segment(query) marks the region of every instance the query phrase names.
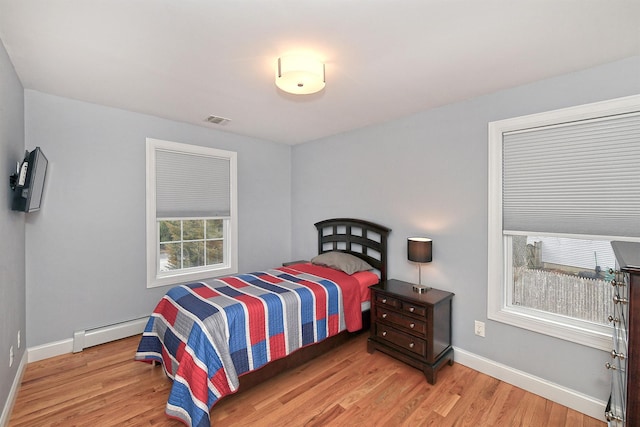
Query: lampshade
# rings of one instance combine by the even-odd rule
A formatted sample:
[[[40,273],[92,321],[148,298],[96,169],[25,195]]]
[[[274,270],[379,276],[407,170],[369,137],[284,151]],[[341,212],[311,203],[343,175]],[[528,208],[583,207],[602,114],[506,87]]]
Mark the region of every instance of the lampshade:
[[[409,237],[408,240],[408,260],[414,262],[423,263],[432,262],[432,240],[428,238],[422,237]]]
[[[291,55],[278,58],[278,62],[275,82],[278,88],[286,92],[294,94],[310,94],[318,92],[325,87],[325,68],[323,63],[319,61],[309,57],[298,55]]]

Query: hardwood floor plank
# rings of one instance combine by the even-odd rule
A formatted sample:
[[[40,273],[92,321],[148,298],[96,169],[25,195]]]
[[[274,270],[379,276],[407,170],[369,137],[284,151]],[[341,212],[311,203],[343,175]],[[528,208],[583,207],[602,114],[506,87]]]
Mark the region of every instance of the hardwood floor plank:
[[[567,418],[567,414],[568,408],[563,406],[556,403],[552,403],[552,407],[549,416],[549,424],[552,425],[563,425],[563,424]]]
[[[500,381],[493,394],[488,405],[479,420],[479,425],[494,426],[498,426],[509,425],[510,420],[506,419],[506,417],[510,410],[518,399],[513,397],[514,387],[509,384]],[[517,389],[523,394],[524,390]]]
[[[460,398],[452,409],[447,414],[443,426],[477,426],[485,408],[489,405],[490,400],[487,398],[483,398],[483,390],[488,387],[495,391],[494,382],[498,380],[472,370],[472,373],[461,378],[456,384],[458,387]]]
[[[321,427],[332,424],[337,416],[343,413],[346,410],[340,404],[335,404],[327,409],[322,411],[318,416],[312,418],[305,422],[305,427]]]
[[[223,399],[213,407],[211,418],[213,426],[435,426],[568,426],[605,427],[604,423],[458,364],[445,367],[440,371],[436,385],[428,385],[422,372],[379,352],[366,353],[366,334],[361,334],[347,343],[296,369],[284,373],[251,389]],[[163,413],[172,384],[161,368],[132,360],[140,337],[133,337],[88,349],[80,353],[66,355],[28,364],[9,423],[9,427],[72,426],[156,426],[177,427],[183,424],[168,417]]]
[[[406,421],[407,425],[430,425],[434,422],[442,423],[444,416],[433,409],[438,408],[443,412],[449,412],[448,405],[445,403],[453,400],[457,401],[460,397],[458,388],[454,389],[457,383],[462,377],[471,373],[475,372],[461,365],[454,365],[455,369],[444,369],[439,374],[437,384],[431,385],[424,381],[424,377],[421,372],[417,371],[418,375],[415,380],[420,382],[424,387],[425,396],[419,405]]]
[[[356,364],[354,364],[354,368],[360,373],[358,380],[353,383],[351,388],[345,392],[343,396],[337,396],[339,404],[347,409],[362,402],[366,402],[368,398],[368,394],[373,390],[387,377],[398,371],[396,364],[369,362],[368,358],[363,358]],[[380,357],[387,357],[381,354]]]
[[[523,414],[519,424],[522,426],[547,425],[547,420],[545,416],[545,399],[539,396],[529,393],[524,396],[520,403],[523,410]]]

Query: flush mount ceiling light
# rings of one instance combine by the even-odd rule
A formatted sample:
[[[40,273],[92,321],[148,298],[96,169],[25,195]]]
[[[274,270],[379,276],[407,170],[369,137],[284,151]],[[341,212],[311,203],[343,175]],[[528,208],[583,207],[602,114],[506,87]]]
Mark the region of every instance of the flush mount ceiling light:
[[[293,94],[310,94],[318,92],[325,87],[325,68],[323,63],[312,58],[299,55],[291,55],[278,58],[275,83],[277,87],[286,92]]]

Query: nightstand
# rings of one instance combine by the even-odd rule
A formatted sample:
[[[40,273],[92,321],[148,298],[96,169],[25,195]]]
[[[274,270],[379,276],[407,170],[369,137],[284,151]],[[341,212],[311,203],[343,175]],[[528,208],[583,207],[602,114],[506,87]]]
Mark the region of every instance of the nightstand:
[[[453,349],[451,345],[451,322],[453,293],[435,289],[431,289],[425,293],[414,292],[411,283],[391,279],[370,287],[371,293],[371,328],[366,351],[370,353],[378,350],[421,370],[430,384],[435,384],[438,370],[446,363],[453,365]]]

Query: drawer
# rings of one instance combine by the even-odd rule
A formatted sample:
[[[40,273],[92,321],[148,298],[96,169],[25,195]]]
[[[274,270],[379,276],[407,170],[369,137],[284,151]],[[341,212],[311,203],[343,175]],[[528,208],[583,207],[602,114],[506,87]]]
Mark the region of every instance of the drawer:
[[[411,303],[405,301],[401,301],[402,305],[401,306],[402,310],[406,311],[413,314],[423,317],[426,316],[427,309],[423,306],[411,304]]]
[[[427,331],[427,327],[426,322],[407,317],[399,313],[389,310],[385,310],[385,307],[381,307],[376,310],[377,319],[383,322],[387,322],[397,326],[411,331],[421,335],[425,335]]]
[[[376,297],[375,300],[376,304],[380,307],[389,306],[395,308],[401,308],[401,304],[403,303],[399,300],[394,298],[379,294],[376,293]]]
[[[376,334],[378,338],[410,351],[426,358],[426,341],[410,335],[401,332],[385,325],[379,324],[376,327]]]

